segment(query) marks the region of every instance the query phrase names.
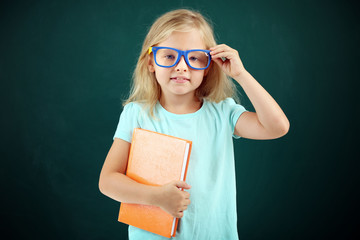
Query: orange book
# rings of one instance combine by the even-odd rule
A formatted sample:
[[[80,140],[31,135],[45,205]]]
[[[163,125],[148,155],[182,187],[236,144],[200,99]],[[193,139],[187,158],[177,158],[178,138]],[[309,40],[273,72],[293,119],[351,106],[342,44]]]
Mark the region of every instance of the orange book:
[[[191,151],[192,143],[191,141],[139,128],[134,128],[133,135],[126,172],[127,176],[140,183],[154,186],[158,186],[166,184],[173,180],[178,180],[185,181],[188,163]],[[175,236],[178,220],[160,208],[155,206],[135,204],[121,203],[118,221],[155,233],[169,238]]]

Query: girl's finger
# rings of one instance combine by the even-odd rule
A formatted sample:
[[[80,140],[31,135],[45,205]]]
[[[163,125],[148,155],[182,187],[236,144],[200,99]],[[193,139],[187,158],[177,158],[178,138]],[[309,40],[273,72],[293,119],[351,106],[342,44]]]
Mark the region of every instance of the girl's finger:
[[[220,44],[222,45],[218,45],[211,48],[209,49],[213,52],[220,52],[232,50],[233,49],[228,46],[224,44]]]
[[[211,54],[212,58],[225,58],[230,59],[234,58],[235,54],[231,52],[219,52],[221,53]]]
[[[213,58],[212,61],[213,61],[218,65],[221,67],[223,63],[224,62],[220,59],[222,58]]]
[[[212,51],[209,53],[214,54],[215,54],[226,51],[226,49],[221,48],[217,48],[215,49],[209,49]]]

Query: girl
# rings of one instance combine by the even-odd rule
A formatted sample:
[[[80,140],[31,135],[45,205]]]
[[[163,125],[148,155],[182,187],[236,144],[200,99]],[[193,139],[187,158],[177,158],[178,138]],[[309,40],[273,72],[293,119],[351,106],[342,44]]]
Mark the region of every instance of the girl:
[[[181,9],[166,13],[155,21],[145,39],[133,77],[133,85],[130,97],[126,102],[114,137],[114,141],[104,163],[100,176],[99,187],[102,193],[120,202],[153,205],[158,206],[180,220],[175,239],[238,239],[237,227],[234,155],[232,138],[267,139],[279,138],[288,132],[289,122],[282,110],[275,101],[245,69],[240,59],[237,51],[224,44],[217,45],[214,39],[212,28],[199,12]],[[140,184],[127,177],[125,173],[133,128],[142,128],[190,140],[193,142],[193,146],[187,174],[187,182],[176,181],[157,187]],[[247,111],[233,100],[236,87],[227,75],[239,83],[253,104],[256,112]],[[160,239],[164,238],[129,225],[129,239]],[[181,192],[180,188],[187,190]]]

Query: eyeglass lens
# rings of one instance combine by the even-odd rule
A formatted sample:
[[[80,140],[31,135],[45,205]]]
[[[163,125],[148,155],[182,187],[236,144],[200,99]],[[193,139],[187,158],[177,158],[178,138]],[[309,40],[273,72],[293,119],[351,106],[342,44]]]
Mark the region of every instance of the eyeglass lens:
[[[175,64],[176,60],[178,59],[178,55],[179,55],[177,51],[170,49],[158,49],[156,55],[156,60],[159,65],[167,66],[171,66]],[[202,51],[193,51],[188,53],[187,58],[188,62],[190,65],[190,67],[197,68],[203,68],[207,67],[209,61],[209,57],[207,53]]]

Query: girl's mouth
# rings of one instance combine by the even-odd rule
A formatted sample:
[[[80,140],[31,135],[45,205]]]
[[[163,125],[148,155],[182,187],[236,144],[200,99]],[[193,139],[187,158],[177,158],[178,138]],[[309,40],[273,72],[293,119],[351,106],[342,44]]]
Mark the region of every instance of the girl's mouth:
[[[174,77],[169,79],[177,83],[184,83],[190,81],[188,78],[180,77]]]

